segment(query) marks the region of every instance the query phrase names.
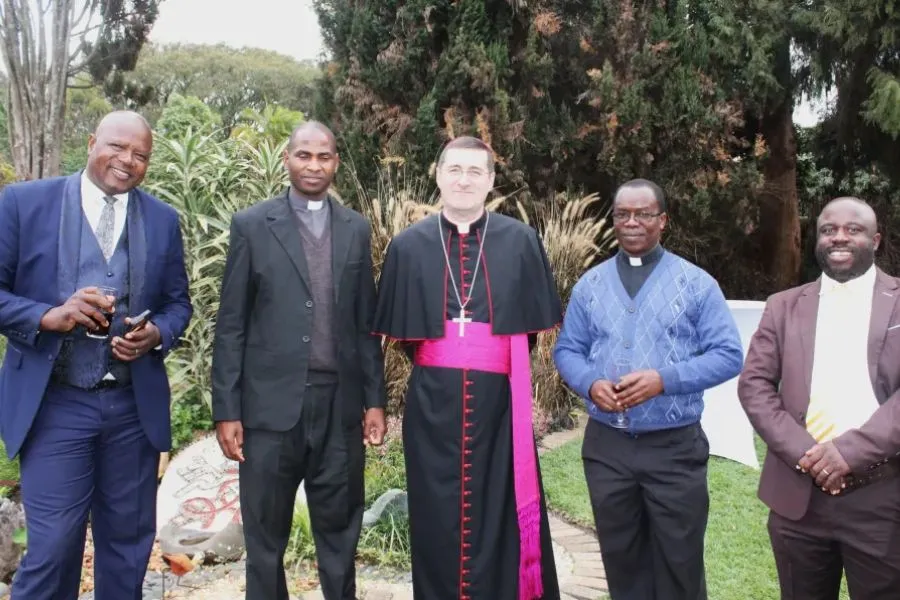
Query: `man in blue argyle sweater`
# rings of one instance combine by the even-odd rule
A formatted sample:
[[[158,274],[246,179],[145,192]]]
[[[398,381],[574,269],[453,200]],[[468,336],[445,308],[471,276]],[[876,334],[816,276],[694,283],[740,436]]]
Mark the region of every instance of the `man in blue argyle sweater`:
[[[590,417],[585,433],[582,453],[596,527],[612,600],[705,600],[704,543],[709,501],[707,484],[708,442],[700,424],[704,391],[738,375],[743,365],[742,347],[737,327],[717,282],[701,268],[663,249],[658,240],[667,223],[665,195],[659,186],[647,180],[633,180],[621,186],[615,195],[612,217],[620,251],[612,258],[589,270],[575,285],[553,357],[563,380],[585,400]]]

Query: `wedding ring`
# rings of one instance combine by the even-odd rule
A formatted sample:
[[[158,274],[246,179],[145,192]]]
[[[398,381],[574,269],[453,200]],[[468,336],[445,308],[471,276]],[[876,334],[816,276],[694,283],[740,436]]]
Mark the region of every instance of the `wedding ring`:
[[[133,352],[136,357],[138,354],[138,350],[136,349],[134,349]]]
[[[822,471],[826,476],[830,475],[829,471],[827,469],[823,469]]]

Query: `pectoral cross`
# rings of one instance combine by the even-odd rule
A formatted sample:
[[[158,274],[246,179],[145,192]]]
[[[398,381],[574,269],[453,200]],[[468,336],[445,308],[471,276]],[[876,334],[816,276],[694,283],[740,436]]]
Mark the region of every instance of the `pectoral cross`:
[[[459,327],[459,337],[463,337],[465,324],[472,322],[472,318],[465,318],[465,310],[461,307],[458,317],[452,319],[452,322],[458,323]]]

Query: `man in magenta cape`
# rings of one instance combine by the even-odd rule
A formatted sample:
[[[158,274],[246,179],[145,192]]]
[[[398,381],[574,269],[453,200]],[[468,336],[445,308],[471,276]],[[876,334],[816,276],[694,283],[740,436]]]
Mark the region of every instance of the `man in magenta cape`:
[[[561,321],[562,309],[549,263],[537,232],[522,222],[485,210],[485,199],[494,182],[493,153],[480,139],[456,138],[445,147],[438,162],[437,180],[443,204],[442,212],[418,222],[391,240],[381,275],[374,332],[402,342],[414,365],[406,400],[403,429],[411,529],[413,587],[416,598],[488,600],[556,599],[560,597],[533,435],[529,353],[538,332],[552,328]]]

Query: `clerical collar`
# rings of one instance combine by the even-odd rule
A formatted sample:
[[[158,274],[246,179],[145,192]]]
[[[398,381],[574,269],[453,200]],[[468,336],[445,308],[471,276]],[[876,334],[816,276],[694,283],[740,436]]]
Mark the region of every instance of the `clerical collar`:
[[[465,229],[465,224],[461,227],[449,220],[441,210],[440,214],[440,218],[442,225],[452,233],[463,234],[469,234],[483,227],[487,216],[487,211],[486,209],[479,218],[468,224],[468,230]]]
[[[620,250],[618,254],[618,259],[625,265],[636,267],[647,265],[651,265],[659,261],[664,252],[663,248],[659,243],[649,252],[641,257],[629,256],[624,250]]]
[[[291,187],[288,192],[289,199],[291,204],[294,209],[314,211],[322,209],[325,206],[326,200],[313,200],[298,193]]]

